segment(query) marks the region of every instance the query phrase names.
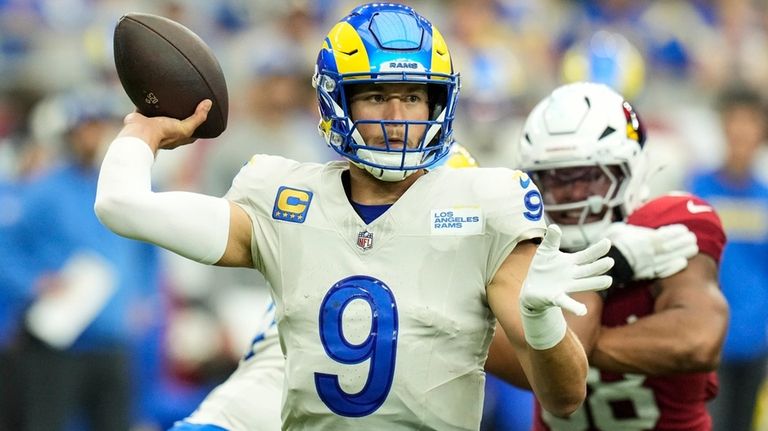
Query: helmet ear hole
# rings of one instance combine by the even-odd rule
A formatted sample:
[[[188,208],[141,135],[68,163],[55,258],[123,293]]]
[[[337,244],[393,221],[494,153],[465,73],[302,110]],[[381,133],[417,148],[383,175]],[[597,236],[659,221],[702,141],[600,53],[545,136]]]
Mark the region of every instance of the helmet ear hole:
[[[435,85],[427,85],[427,91],[428,99],[430,110],[430,120],[436,120],[445,107],[446,103],[447,96],[445,93],[445,89],[436,87]]]
[[[362,85],[358,84],[350,84],[346,85],[342,84],[340,87],[344,89],[341,93],[343,97],[343,103],[342,108],[347,114],[350,120],[354,121],[351,110],[353,97],[360,92]]]

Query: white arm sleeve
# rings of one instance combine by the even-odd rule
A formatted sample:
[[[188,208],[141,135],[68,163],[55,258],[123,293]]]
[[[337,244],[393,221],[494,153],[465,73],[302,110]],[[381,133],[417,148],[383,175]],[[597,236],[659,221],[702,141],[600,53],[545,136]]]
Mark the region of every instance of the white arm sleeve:
[[[221,259],[226,249],[229,234],[230,212],[229,202],[225,199],[189,192],[170,192],[156,193],[151,190],[151,169],[155,158],[148,145],[142,140],[132,137],[120,137],[112,142],[102,163],[94,208],[100,222],[119,235],[153,243],[183,256],[201,263],[212,264]]]

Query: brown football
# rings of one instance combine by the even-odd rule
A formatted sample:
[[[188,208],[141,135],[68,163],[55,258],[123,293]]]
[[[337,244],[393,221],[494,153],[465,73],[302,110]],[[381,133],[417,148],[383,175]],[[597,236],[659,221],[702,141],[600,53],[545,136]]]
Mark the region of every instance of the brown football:
[[[161,16],[142,13],[129,13],[120,18],[113,37],[115,66],[123,88],[140,113],[150,117],[161,116],[183,119],[191,115],[199,102],[205,99],[212,99],[213,105],[206,120],[192,135],[198,138],[212,138],[220,135],[226,129],[228,114],[228,92],[223,72],[213,52],[199,36],[179,23]]]

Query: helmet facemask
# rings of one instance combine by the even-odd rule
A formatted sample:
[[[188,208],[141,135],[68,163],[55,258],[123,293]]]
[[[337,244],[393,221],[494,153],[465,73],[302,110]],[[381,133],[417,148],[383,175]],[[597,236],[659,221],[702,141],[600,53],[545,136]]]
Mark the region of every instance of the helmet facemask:
[[[608,225],[617,220],[623,220],[626,216],[624,197],[631,178],[628,165],[624,164],[615,165],[595,164],[542,170],[529,172],[533,181],[541,191],[548,223],[557,223],[561,228],[563,233],[561,247],[567,250],[581,250],[600,239]]]

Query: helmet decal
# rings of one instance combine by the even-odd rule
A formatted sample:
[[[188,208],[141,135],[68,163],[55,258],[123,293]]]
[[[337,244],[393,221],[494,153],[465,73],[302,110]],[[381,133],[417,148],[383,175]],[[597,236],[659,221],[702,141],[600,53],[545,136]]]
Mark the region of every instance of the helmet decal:
[[[627,124],[626,130],[627,132],[627,137],[636,141],[640,144],[641,148],[644,144],[645,138],[645,132],[636,112],[628,101],[623,101],[622,105]]]
[[[340,22],[333,27],[326,40],[328,47],[324,48],[335,53],[331,57],[334,61],[336,68],[340,74],[355,73],[365,72],[369,70],[369,60],[367,52],[362,40],[354,28],[348,22]]]
[[[433,26],[433,43],[432,47],[431,70],[434,72],[438,72],[448,74],[452,74],[452,67],[451,58],[445,41],[441,33]]]

